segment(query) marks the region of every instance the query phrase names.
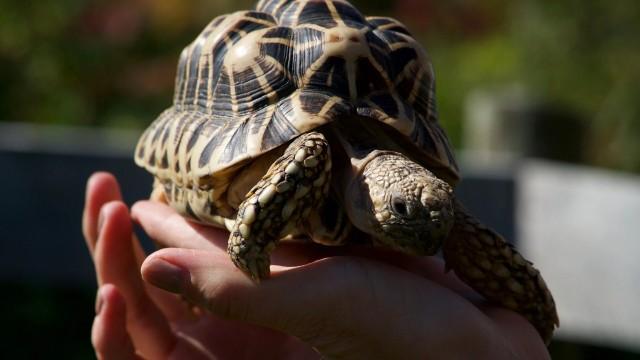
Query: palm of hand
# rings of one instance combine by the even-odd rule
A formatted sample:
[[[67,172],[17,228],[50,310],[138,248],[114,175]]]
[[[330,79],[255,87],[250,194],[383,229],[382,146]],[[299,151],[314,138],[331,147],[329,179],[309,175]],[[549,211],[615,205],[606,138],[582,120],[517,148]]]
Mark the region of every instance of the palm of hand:
[[[470,351],[476,355],[513,355],[514,351],[535,356],[546,352],[532,327],[517,315],[505,310],[474,304],[478,297],[452,275],[444,275],[441,262],[432,258],[418,258],[366,248],[331,248],[307,244],[281,244],[272,255],[272,278],[259,285],[253,283],[233,266],[226,253],[226,232],[188,222],[168,207],[158,203],[140,202],[132,208],[132,217],[163,248],[146,258],[133,234],[130,216],[121,199],[116,180],[108,174],[97,174],[89,181],[83,224],[84,234],[95,263],[98,279],[101,289],[102,308],[94,323],[93,343],[100,358],[125,358],[136,354],[152,358],[318,358],[314,348],[326,357],[369,358],[385,358],[400,355],[404,358],[444,355],[452,351]],[[98,235],[98,212],[102,217]]]

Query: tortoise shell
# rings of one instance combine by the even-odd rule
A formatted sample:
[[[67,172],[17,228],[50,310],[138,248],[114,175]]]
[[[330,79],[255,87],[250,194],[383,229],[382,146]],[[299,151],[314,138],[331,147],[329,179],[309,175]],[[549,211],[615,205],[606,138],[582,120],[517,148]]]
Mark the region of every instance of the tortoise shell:
[[[258,3],[254,11],[242,11],[215,18],[190,45],[182,51],[177,70],[173,105],[162,113],[142,135],[135,152],[136,163],[145,168],[162,181],[169,180],[178,185],[212,187],[222,191],[231,180],[231,175],[250,161],[306,132],[334,121],[347,121],[356,115],[387,124],[422,151],[432,165],[446,170],[454,183],[458,178],[458,170],[446,135],[438,123],[434,89],[434,73],[426,53],[405,27],[394,19],[383,17],[365,17],[347,1],[315,0],[303,1],[281,0],[263,0]]]

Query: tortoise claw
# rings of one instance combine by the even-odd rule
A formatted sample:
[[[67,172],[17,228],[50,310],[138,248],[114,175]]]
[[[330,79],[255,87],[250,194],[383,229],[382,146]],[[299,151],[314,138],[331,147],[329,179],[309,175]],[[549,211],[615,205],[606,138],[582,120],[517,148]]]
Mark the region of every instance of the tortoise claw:
[[[228,252],[233,263],[244,273],[255,282],[258,283],[263,279],[269,278],[270,272],[270,261],[269,254],[258,246],[250,247],[233,246],[228,249]],[[229,243],[238,243],[244,241],[241,239],[235,239],[240,234],[232,233],[230,237]]]

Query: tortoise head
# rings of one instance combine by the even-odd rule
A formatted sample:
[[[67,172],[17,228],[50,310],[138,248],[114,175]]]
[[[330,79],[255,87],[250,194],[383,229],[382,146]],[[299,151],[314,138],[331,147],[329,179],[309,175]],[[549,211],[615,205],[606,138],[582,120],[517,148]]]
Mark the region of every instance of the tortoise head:
[[[428,170],[398,153],[374,151],[358,176],[353,177],[348,190],[345,203],[352,222],[361,230],[373,236],[377,243],[407,253],[418,255],[431,255],[437,252],[453,225],[454,220],[452,188]]]

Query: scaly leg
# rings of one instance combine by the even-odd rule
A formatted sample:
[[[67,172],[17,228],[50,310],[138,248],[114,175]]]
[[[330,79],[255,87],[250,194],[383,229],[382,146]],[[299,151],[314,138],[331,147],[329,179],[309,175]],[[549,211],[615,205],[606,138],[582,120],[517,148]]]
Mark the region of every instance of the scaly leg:
[[[150,200],[160,202],[168,205],[170,203],[169,202],[166,195],[164,186],[162,185],[158,179],[154,179],[154,181],[151,194],[150,195]]]
[[[310,132],[299,137],[288,146],[284,154],[274,162],[262,179],[251,189],[239,207],[236,219],[228,241],[228,252],[234,264],[254,280],[258,281],[269,276],[270,259],[269,254],[280,238],[297,228],[301,220],[307,218],[312,210],[319,207],[329,191],[331,160],[328,142],[322,134],[315,132]]]
[[[456,199],[455,204],[455,223],[448,238],[444,241],[443,252],[447,269],[453,269],[458,277],[490,301],[520,313],[532,323],[541,335],[547,345],[551,339],[552,334],[559,321],[554,301],[551,294],[538,270],[499,235],[486,227],[466,211]]]

